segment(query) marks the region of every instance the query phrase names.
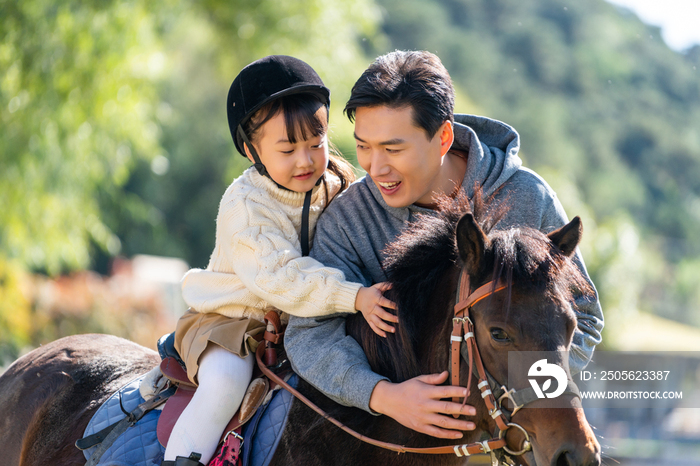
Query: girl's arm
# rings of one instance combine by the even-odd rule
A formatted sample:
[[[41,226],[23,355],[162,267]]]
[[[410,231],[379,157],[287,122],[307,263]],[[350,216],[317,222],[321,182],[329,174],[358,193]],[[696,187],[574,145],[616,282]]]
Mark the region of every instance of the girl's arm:
[[[288,238],[290,234],[281,230],[290,225],[280,225],[278,212],[273,212],[267,205],[235,198],[231,203],[223,204],[217,221],[217,239],[220,243],[210,261],[210,270],[232,270],[248,291],[273,306],[289,314],[305,317],[328,315],[338,313],[354,313],[357,295],[362,285],[346,281],[343,273],[339,270],[325,266],[312,258],[301,256],[298,239],[292,242]]]

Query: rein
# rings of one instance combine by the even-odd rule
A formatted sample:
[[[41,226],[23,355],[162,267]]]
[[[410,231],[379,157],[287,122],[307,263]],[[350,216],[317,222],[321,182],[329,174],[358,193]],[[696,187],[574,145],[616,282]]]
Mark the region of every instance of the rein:
[[[271,370],[263,363],[262,358],[265,352],[264,344],[260,344],[256,351],[256,357],[257,363],[262,372],[271,380],[287,390],[306,405],[325,419],[332,423],[347,433],[361,441],[381,448],[400,453],[443,454],[447,454],[454,453],[460,456],[484,453],[489,453],[496,449],[502,448],[505,444],[505,440],[501,439],[494,439],[468,444],[438,447],[416,448],[380,441],[363,435],[348,427],[328,414],[281,378]],[[460,453],[457,453],[459,448]]]
[[[328,414],[302,394],[274,372],[268,366],[276,364],[276,358],[271,352],[271,343],[280,343],[283,333],[277,312],[271,311],[265,317],[267,328],[264,336],[265,344],[261,342],[256,349],[256,360],[259,368],[271,381],[284,388],[318,414],[350,435],[363,442],[385,449],[399,453],[440,454],[455,454],[461,456],[476,454],[494,454],[493,451],[504,447],[506,443],[504,439],[492,439],[466,444],[437,447],[414,448],[382,441],[365,436],[348,427]]]

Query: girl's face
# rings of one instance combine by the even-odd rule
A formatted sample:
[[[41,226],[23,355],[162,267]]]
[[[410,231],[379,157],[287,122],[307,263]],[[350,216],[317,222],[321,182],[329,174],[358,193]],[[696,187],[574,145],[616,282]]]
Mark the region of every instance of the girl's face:
[[[306,192],[314,188],[316,183],[326,170],[329,158],[327,133],[317,136],[311,135],[310,139],[303,140],[298,136],[296,144],[289,141],[283,110],[262,125],[254,145],[264,166],[273,180],[286,188],[296,192]],[[322,106],[315,114],[320,121],[326,121],[326,108]],[[246,147],[247,156],[252,162],[253,160]]]

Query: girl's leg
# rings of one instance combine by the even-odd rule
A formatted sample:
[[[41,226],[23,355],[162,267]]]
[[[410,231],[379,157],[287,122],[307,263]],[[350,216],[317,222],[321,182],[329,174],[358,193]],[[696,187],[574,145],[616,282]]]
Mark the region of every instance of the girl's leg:
[[[244,359],[214,344],[210,344],[200,358],[198,373],[199,386],[192,399],[181,415],[174,427],[168,443],[164,457],[165,460],[175,460],[177,456],[188,457],[193,451],[202,454],[200,461],[205,466],[213,456],[219,439],[228,423],[239,407],[252,376],[254,357],[251,353]]]

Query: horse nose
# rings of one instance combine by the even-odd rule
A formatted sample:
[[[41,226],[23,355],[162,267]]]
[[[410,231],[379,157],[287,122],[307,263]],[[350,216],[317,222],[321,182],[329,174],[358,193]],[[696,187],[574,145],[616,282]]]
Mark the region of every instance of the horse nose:
[[[554,457],[552,461],[552,466],[601,466],[600,449],[595,445],[591,448],[586,447],[572,448],[563,447]]]

